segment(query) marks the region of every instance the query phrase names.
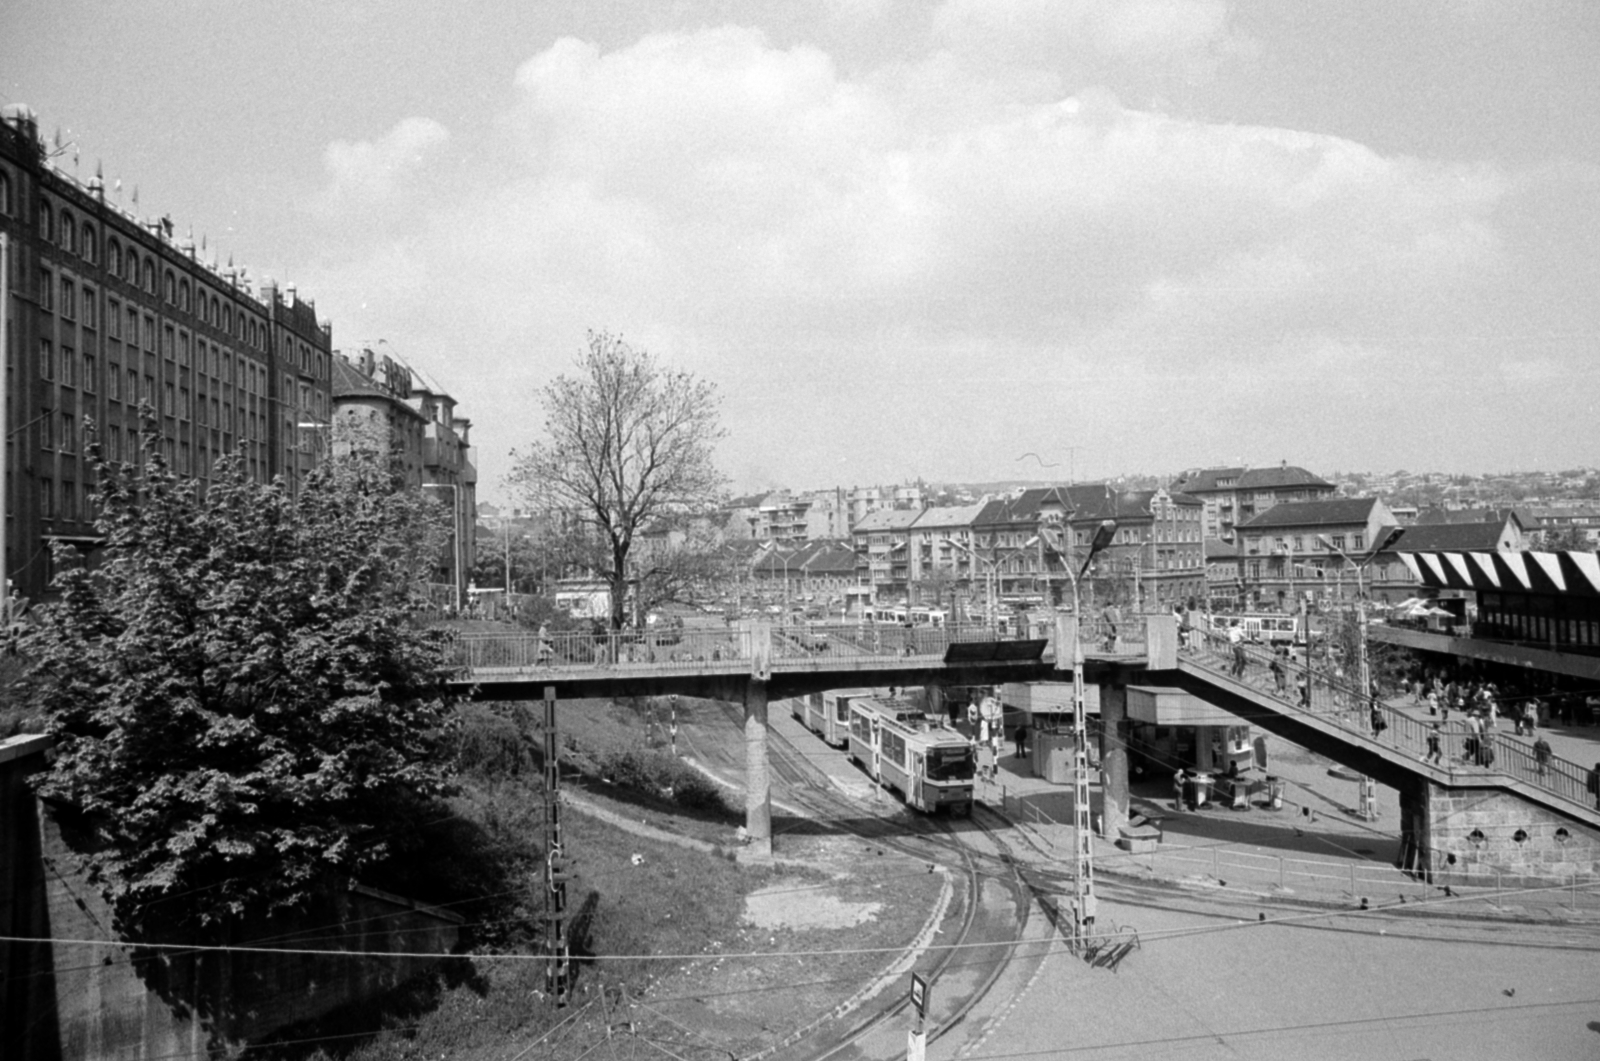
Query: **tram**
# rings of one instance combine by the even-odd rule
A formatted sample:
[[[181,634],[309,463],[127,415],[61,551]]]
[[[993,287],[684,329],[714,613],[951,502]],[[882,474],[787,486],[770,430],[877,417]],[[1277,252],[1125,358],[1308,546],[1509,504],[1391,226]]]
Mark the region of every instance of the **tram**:
[[[851,699],[849,706],[848,754],[877,782],[900,793],[908,806],[928,814],[944,810],[971,816],[975,770],[975,749],[965,736],[903,700],[871,696]]]
[[[850,728],[850,704],[856,699],[881,695],[881,691],[865,688],[831,690],[795,698],[791,701],[793,717],[831,746],[841,748],[847,747]]]

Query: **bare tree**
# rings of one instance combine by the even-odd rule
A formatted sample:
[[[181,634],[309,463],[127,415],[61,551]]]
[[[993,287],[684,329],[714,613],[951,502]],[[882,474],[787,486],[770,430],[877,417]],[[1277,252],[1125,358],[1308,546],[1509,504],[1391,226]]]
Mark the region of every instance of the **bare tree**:
[[[611,586],[611,627],[621,629],[627,613],[628,559],[638,533],[651,522],[696,510],[713,500],[726,482],[713,463],[713,448],[725,435],[718,418],[717,388],[687,372],[666,368],[652,355],[604,332],[590,332],[586,349],[576,358],[574,374],[559,376],[542,390],[547,438],[516,454],[512,481],[533,506],[569,514],[595,536],[601,575]]]

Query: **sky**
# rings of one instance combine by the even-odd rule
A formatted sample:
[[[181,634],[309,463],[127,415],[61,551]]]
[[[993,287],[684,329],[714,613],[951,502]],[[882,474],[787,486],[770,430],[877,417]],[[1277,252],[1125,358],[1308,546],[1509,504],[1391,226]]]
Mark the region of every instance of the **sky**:
[[[734,489],[1173,473],[1192,466],[1291,462],[1319,472],[1551,470],[1596,465],[1600,354],[1600,5],[1588,0],[1380,0],[1314,4],[1212,0],[635,0],[475,0],[452,4],[405,0],[13,0],[0,6],[0,102],[32,105],[47,136],[59,129],[85,179],[97,168],[214,251],[311,297],[342,350],[377,344],[437,379],[471,420],[481,499],[509,502],[510,455],[542,432],[541,388],[572,368],[590,330],[609,331],[718,386],[727,435],[718,457]]]

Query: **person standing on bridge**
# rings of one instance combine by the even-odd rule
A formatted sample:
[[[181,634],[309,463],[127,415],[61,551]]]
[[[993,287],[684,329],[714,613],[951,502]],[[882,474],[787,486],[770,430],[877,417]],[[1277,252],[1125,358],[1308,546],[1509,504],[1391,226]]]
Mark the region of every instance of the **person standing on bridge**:
[[[1548,742],[1542,735],[1534,741],[1533,750],[1538,776],[1542,778],[1547,775],[1548,766],[1552,758],[1552,749]]]
[[[1588,773],[1587,785],[1588,791],[1595,797],[1597,809],[1600,809],[1600,762],[1596,762],[1595,767]]]
[[[1244,647],[1244,632],[1238,620],[1234,620],[1230,625],[1228,632],[1228,640],[1233,652],[1233,663],[1229,673],[1236,677],[1244,678],[1247,662]]]
[[[1426,736],[1427,751],[1422,762],[1443,766],[1443,756],[1439,722],[1433,722]]]

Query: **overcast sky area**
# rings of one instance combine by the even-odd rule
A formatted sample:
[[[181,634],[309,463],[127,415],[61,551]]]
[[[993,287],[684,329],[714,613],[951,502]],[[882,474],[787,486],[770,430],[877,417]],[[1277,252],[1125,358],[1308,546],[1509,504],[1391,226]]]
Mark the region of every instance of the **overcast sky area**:
[[[97,167],[213,251],[311,296],[342,350],[380,341],[451,391],[472,423],[483,499],[504,500],[508,455],[540,432],[539,387],[571,366],[589,328],[610,330],[719,385],[728,435],[720,460],[737,489],[1171,472],[1206,463],[1300,464],[1315,470],[1501,471],[1595,465],[1600,379],[1600,5],[1591,0],[1293,3],[1208,0],[785,0],[781,2],[302,0],[12,0],[0,6],[0,102],[31,104],[46,135],[74,143],[84,179]]]

